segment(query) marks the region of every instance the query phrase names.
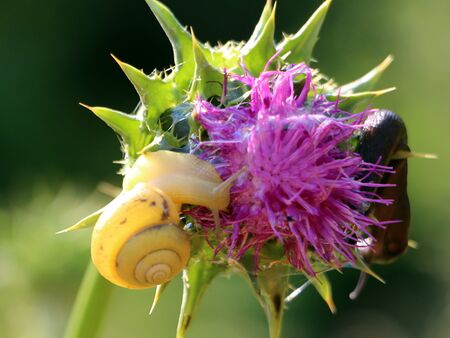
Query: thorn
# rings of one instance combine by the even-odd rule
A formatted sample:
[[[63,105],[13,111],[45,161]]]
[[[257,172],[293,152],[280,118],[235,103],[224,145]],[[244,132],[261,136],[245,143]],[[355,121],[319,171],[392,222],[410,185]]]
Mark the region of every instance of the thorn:
[[[393,160],[405,159],[410,158],[414,158],[433,159],[438,159],[438,157],[436,154],[428,153],[420,153],[403,150],[398,150],[392,157]]]
[[[393,55],[388,55],[381,63],[371,70],[366,74],[360,78],[356,80],[342,86],[340,88],[343,94],[354,93],[372,90],[372,88],[384,72],[387,69],[394,59]]]
[[[419,245],[417,241],[413,240],[408,240],[408,247],[412,248],[413,249],[418,249]]]
[[[141,123],[135,115],[126,114],[122,112],[107,108],[103,107],[92,107],[81,103],[79,104],[92,112],[109,126],[117,133],[124,138],[128,140],[135,139],[137,134],[140,129]]]
[[[85,108],[95,113],[94,111],[94,107],[88,105],[83,103],[79,102],[79,106],[80,105]]]
[[[157,304],[158,303],[160,299],[162,294],[166,288],[170,281],[163,284],[158,285],[155,292],[154,297],[152,304],[152,305],[149,311],[149,315],[151,315],[155,309]]]
[[[57,235],[69,232],[71,231],[70,229],[72,228],[71,227],[55,232],[56,236]]]
[[[376,273],[364,262],[363,258],[358,258],[358,265],[355,265],[355,268],[359,269],[360,271],[365,273],[376,279],[380,282],[384,284],[387,282]]]
[[[374,92],[375,97],[377,97],[385,94],[396,90],[396,87],[391,87],[389,88],[377,91]]]
[[[295,33],[278,44],[277,49],[281,49],[283,54],[288,51],[292,51],[292,54],[285,60],[290,63],[298,63],[302,61],[309,63],[313,60],[312,53],[315,45],[319,38],[319,34],[324,20],[332,1],[330,0],[325,0],[302,27]]]
[[[285,302],[288,303],[292,301],[293,300],[305,290],[311,283],[309,280],[303,284],[292,292],[285,298]]]
[[[333,300],[331,283],[330,282],[327,277],[325,273],[320,273],[313,277],[308,277],[311,282],[319,294],[326,303],[332,313],[335,314],[337,310]]]
[[[274,41],[275,22],[276,2],[273,8],[265,6],[260,19],[254,31],[242,50],[243,61],[248,71],[254,75],[258,75],[271,61],[267,62],[276,52],[276,47]]]
[[[380,72],[384,71],[385,69],[389,67],[389,66],[394,60],[394,56],[391,54],[390,54],[374,69],[376,69]]]
[[[332,297],[330,297],[325,300],[330,310],[333,315],[337,313],[337,308]]]
[[[110,55],[118,65],[122,68],[123,68],[123,62],[113,54],[111,52]]]
[[[197,47],[198,49],[198,41],[196,37],[192,26],[189,26],[189,29],[191,36],[194,53],[196,50]]]
[[[272,2],[271,0],[267,0],[260,17],[257,24],[256,25],[252,34],[248,40],[246,41],[254,41],[258,39],[262,32],[264,27],[269,19],[273,10]]]
[[[100,216],[103,212],[105,208],[104,206],[103,208],[102,208],[87,216],[81,220],[77,223],[69,227],[59,231],[54,234],[61,234],[85,228],[92,227],[94,226]]]

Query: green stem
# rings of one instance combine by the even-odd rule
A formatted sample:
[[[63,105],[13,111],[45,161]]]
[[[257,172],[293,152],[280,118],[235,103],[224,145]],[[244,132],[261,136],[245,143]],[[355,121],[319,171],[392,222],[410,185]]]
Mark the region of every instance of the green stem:
[[[282,320],[284,312],[283,305],[281,305],[281,308],[277,311],[274,307],[273,309],[273,303],[269,303],[271,304],[266,307],[272,307],[269,311],[269,309],[266,310],[266,317],[268,321],[269,330],[270,338],[281,338]]]
[[[112,289],[112,285],[101,276],[99,274],[93,264],[89,263],[86,271],[71,313],[64,337],[65,338],[92,338],[96,337],[106,310]]]
[[[183,296],[177,330],[176,338],[184,338],[187,330],[189,327],[202,299],[204,294],[214,278],[226,270],[226,266],[218,263],[212,263],[208,260],[204,260],[200,259],[200,260],[192,262],[189,265],[183,272]]]
[[[261,302],[265,312],[269,328],[270,338],[281,338],[282,321],[284,312],[285,298],[288,287],[288,283],[289,267],[282,265],[274,265],[274,266],[260,272],[257,278],[257,282],[259,287],[259,291]]]

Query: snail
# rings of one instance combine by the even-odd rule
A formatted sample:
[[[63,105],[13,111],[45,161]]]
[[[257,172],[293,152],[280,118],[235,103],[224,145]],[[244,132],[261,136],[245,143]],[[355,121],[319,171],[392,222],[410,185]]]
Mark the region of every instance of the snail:
[[[106,206],[94,227],[91,243],[91,257],[101,275],[111,282],[119,286],[131,289],[141,289],[157,286],[170,280],[185,267],[190,257],[190,239],[188,233],[179,226],[179,215],[182,204],[200,205],[210,209],[218,223],[219,210],[225,210],[230,202],[229,191],[232,181],[238,176],[234,175],[223,182],[213,165],[193,155],[164,151],[141,154],[123,180],[123,192]]]

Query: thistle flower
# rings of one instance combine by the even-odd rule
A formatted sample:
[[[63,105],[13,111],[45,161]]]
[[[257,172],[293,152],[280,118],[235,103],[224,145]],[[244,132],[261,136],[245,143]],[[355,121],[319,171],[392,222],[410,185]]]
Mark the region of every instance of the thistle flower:
[[[120,137],[124,155],[122,172],[125,176],[122,191],[115,200],[65,231],[94,226],[92,251],[97,267],[105,277],[119,285],[131,288],[157,286],[152,311],[171,278],[183,269],[184,292],[176,338],[183,338],[201,299],[212,280],[223,272],[238,272],[249,282],[266,314],[271,338],[280,338],[283,303],[299,293],[288,295],[290,273],[303,273],[334,312],[331,287],[324,271],[349,267],[373,274],[364,261],[367,252],[374,253],[367,263],[395,258],[405,250],[409,220],[409,206],[406,191],[406,157],[410,156],[404,125],[395,114],[368,109],[355,113],[355,108],[393,89],[372,91],[374,85],[391,61],[391,57],[356,81],[340,86],[309,65],[314,46],[332,0],[326,0],[299,31],[275,43],[275,6],[268,0],[253,33],[247,42],[230,41],[218,46],[202,43],[179,23],[169,9],[157,0],[145,0],[171,41],[174,52],[174,67],[162,72],[154,71],[150,75],[115,58],[141,98],[138,107],[130,114],[107,108],[85,106],[112,128]],[[401,240],[391,243],[383,242],[387,224],[401,220]],[[102,284],[91,269],[80,295],[91,295]],[[85,328],[75,311],[69,337],[85,337]],[[397,185],[401,188],[393,194],[385,194],[383,189]],[[80,308],[91,303],[82,299]]]
[[[224,245],[228,248],[228,255],[239,260],[248,250],[254,249],[256,259],[259,252],[267,242],[277,239],[284,247],[286,258],[294,267],[311,275],[315,275],[309,251],[328,266],[341,267],[343,263],[356,263],[355,251],[356,243],[366,243],[366,239],[372,237],[367,228],[374,226],[383,227],[383,223],[365,215],[369,203],[391,204],[391,200],[384,199],[370,192],[366,188],[382,187],[387,185],[365,181],[366,176],[388,172],[390,168],[364,162],[360,155],[355,152],[350,141],[362,128],[361,122],[370,110],[354,115],[341,110],[336,102],[329,102],[324,95],[317,93],[312,82],[312,71],[304,62],[278,71],[265,71],[255,78],[247,72],[244,76],[232,75],[234,79],[248,86],[250,91],[250,101],[228,107],[220,108],[201,98],[197,99],[195,117],[207,131],[210,140],[197,143],[195,151],[201,158],[213,163],[224,180],[245,167],[244,172],[231,191],[230,213],[222,213],[221,224],[227,234]],[[190,215],[206,227],[212,226],[211,219],[203,208],[191,210]]]

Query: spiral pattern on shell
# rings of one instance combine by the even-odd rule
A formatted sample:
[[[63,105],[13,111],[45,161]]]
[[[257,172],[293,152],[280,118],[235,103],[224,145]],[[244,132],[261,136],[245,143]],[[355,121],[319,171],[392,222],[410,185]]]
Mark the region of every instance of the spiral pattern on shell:
[[[152,287],[166,282],[179,273],[186,265],[190,257],[190,240],[188,234],[178,226],[179,218],[177,207],[169,196],[159,189],[144,183],[139,183],[132,190],[124,192],[106,207],[94,228],[92,237],[91,252],[92,259],[100,274],[113,283],[119,286],[131,289],[140,289]]]
[[[230,184],[235,178],[229,178],[230,182],[223,182],[213,165],[192,155],[160,150],[162,151],[143,153],[136,161],[124,179],[122,193],[108,205],[104,209],[95,226],[92,237],[91,254],[94,263],[101,274],[112,283],[126,288],[137,289],[152,287],[169,281],[185,267],[190,257],[190,239],[187,233],[178,226],[180,220],[179,213],[182,204],[200,205],[211,209],[214,215],[218,215],[219,210],[225,210],[230,200],[229,192]]]
[[[190,249],[190,243],[186,233],[174,224],[162,224],[148,227],[136,234],[126,241],[118,254],[116,261],[117,274],[122,279],[133,285],[137,288],[143,288],[152,287],[167,282],[180,272],[186,264],[189,257]]]

